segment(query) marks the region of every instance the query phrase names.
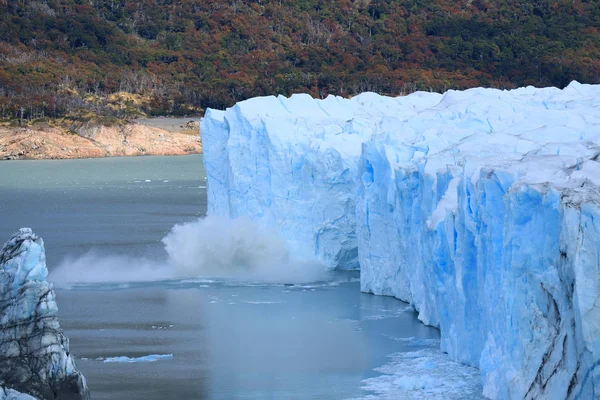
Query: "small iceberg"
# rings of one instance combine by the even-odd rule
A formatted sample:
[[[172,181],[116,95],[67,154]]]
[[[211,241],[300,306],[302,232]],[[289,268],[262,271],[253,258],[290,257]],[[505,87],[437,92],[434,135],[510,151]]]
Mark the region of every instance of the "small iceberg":
[[[106,363],[129,363],[150,362],[154,362],[163,359],[173,359],[173,354],[152,354],[147,356],[135,357],[130,357],[124,356],[101,358],[96,359],[100,360]]]

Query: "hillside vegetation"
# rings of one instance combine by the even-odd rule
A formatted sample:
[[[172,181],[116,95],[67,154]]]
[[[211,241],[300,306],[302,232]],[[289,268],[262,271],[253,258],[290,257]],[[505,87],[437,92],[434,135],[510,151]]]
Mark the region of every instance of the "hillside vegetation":
[[[51,0],[29,1],[0,0],[0,117],[23,119],[66,116],[81,118],[88,116],[181,115],[195,114],[207,107],[223,108],[251,96],[307,92],[317,97],[333,94],[348,96],[367,90],[396,95],[420,89],[437,91],[478,86],[508,88],[525,85],[562,87],[572,80],[591,83],[600,83],[600,2],[596,0],[249,0]]]

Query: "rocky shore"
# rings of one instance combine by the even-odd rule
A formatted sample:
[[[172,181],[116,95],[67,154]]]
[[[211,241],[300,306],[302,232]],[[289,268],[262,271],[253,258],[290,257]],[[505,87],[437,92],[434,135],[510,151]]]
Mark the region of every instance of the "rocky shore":
[[[108,127],[81,124],[68,130],[60,127],[43,126],[39,127],[0,127],[0,160],[25,159],[56,159],[89,158],[121,156],[158,155],[180,155],[200,153],[202,149],[198,133],[197,123],[188,121],[188,123],[177,127],[178,129],[166,129],[136,122]]]

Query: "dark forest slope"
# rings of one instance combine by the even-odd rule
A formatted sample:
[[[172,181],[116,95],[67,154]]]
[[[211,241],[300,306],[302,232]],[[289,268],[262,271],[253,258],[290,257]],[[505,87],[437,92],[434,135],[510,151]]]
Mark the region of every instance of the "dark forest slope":
[[[563,86],[573,79],[590,83],[600,83],[600,2],[596,0],[270,0],[51,0],[29,1],[0,0],[0,116],[61,116],[75,111],[118,116],[134,114],[140,110],[153,114],[190,114],[208,106],[220,108],[251,96],[282,93],[308,92],[316,96],[331,94],[349,95],[368,90],[397,95],[419,89],[438,91],[484,85],[505,88],[532,84],[538,86]]]

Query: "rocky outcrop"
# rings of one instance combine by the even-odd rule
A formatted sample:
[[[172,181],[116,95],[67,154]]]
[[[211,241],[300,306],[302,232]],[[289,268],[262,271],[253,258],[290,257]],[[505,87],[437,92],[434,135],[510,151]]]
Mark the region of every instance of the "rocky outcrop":
[[[48,273],[46,266],[43,240],[32,233],[31,229],[24,228],[12,236],[0,251],[0,387],[0,399],[26,398],[14,391],[25,393],[41,400],[59,399],[64,400],[89,399],[89,393],[84,376],[76,369],[74,360],[69,351],[69,342],[60,327],[57,315],[58,310],[52,286],[46,280]]]
[[[199,131],[200,127],[200,125],[199,121],[195,120],[190,120],[185,124],[185,128],[194,132]]]

